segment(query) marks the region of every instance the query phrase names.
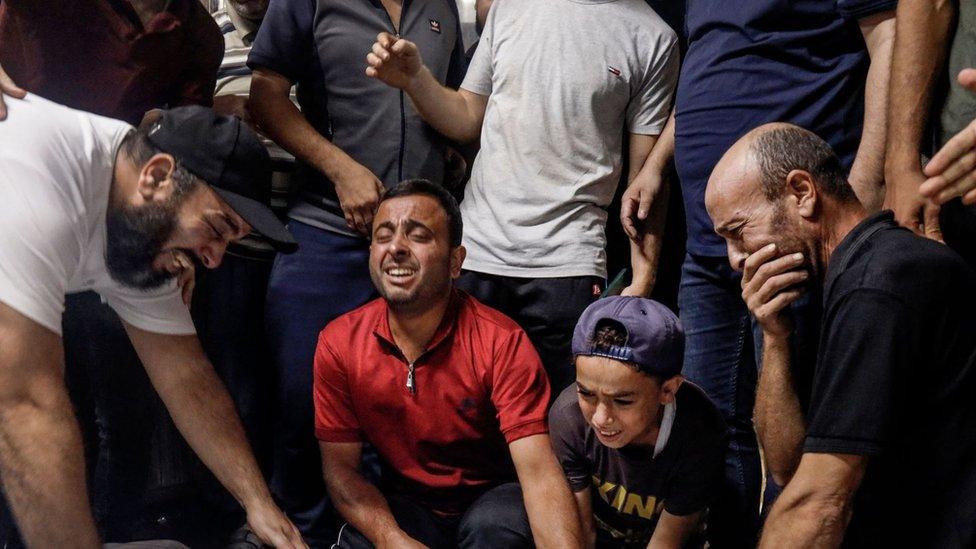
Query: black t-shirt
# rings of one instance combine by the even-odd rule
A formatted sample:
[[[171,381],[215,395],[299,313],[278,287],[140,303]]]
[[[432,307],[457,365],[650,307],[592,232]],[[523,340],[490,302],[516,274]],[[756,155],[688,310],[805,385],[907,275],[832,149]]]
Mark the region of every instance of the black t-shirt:
[[[699,387],[685,381],[677,392],[674,421],[666,444],[658,456],[653,458],[654,448],[631,445],[620,449],[611,449],[601,444],[580,411],[575,383],[565,389],[553,405],[549,416],[550,432],[555,450],[573,492],[591,489],[594,516],[601,538],[612,538],[627,546],[646,547],[663,508],[673,515],[687,515],[703,510],[711,502],[723,473],[725,448],[727,443],[727,428],[719,412]]]
[[[854,500],[853,515],[845,539],[845,547],[976,547],[976,315],[976,276],[958,255],[945,246],[920,237],[896,225],[890,212],[882,212],[863,221],[841,242],[830,260],[824,291],[824,321],[810,404],[804,452],[869,455],[866,473]]]

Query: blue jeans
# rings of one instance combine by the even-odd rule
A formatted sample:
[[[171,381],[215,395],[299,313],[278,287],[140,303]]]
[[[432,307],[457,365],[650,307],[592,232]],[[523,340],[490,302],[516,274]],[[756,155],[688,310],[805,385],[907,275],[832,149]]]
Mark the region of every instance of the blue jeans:
[[[331,510],[324,487],[318,443],[314,435],[314,416],[312,398],[313,358],[319,332],[333,319],[367,302],[376,295],[369,274],[367,241],[291,221],[288,227],[299,244],[298,252],[288,255],[279,255],[273,267],[267,295],[266,319],[271,355],[278,374],[276,431],[271,488],[284,510],[295,523],[311,546],[328,546],[335,538]]]
[[[752,422],[755,393],[761,361],[761,333],[741,297],[741,275],[732,269],[726,257],[706,257],[687,254],[683,265],[678,302],[686,339],[683,373],[686,378],[702,387],[722,413],[731,430],[726,460],[725,482],[710,510],[709,536],[712,547],[755,547],[760,524],[759,507],[762,476],[757,441]],[[809,393],[809,381],[815,361],[819,328],[819,294],[808,293],[792,307],[795,329],[792,339],[795,379],[802,404]],[[777,493],[773,486],[767,493],[767,501]]]
[[[440,516],[401,496],[395,495],[387,496],[389,507],[399,527],[414,539],[433,549],[480,549],[499,548],[514,549],[535,547],[519,483],[511,482],[490,489],[478,498],[461,516],[453,517]],[[346,523],[342,528],[333,549],[370,549],[374,547],[366,537]]]

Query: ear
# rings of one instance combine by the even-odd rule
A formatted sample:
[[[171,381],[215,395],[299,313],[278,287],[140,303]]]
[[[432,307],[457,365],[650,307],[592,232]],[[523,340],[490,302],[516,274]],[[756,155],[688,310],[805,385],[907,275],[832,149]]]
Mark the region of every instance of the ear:
[[[463,262],[466,256],[466,250],[464,246],[459,245],[451,250],[450,254],[451,256],[451,260],[450,271],[452,279],[457,279],[460,275]]]
[[[661,383],[661,395],[660,399],[662,404],[669,404],[675,402],[676,394],[681,385],[684,380],[683,376],[679,375],[675,375]]]
[[[804,170],[794,169],[786,177],[786,197],[796,209],[796,210],[803,218],[809,218],[813,216],[816,210],[818,199],[817,188],[810,173]]]
[[[176,162],[173,156],[165,153],[157,153],[150,158],[140,169],[138,178],[137,191],[139,197],[144,204],[155,201],[165,201],[173,194],[173,183],[171,176],[176,166]]]

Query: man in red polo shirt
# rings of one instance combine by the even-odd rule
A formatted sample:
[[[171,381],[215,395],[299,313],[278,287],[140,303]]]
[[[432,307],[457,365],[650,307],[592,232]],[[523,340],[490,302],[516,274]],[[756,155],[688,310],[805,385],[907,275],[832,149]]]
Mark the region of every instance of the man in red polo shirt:
[[[445,189],[423,180],[411,180],[386,192],[373,219],[369,274],[382,297],[336,319],[321,332],[315,358],[315,392],[316,432],[321,444],[325,480],[336,507],[347,522],[339,533],[338,547],[532,547],[581,547],[581,535],[574,501],[550,445],[546,422],[549,389],[541,361],[524,333],[511,319],[453,288],[466,252],[461,243],[461,219],[456,202]],[[371,442],[386,464],[382,489],[373,486],[358,472],[362,445]]]

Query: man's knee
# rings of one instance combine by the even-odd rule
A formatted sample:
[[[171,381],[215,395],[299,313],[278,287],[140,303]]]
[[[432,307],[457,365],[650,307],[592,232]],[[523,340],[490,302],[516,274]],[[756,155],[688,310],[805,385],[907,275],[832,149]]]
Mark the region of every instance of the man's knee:
[[[521,489],[518,483],[509,483],[494,488],[475,501],[462,518],[458,530],[458,546],[463,549],[472,549],[484,547],[505,547],[509,548],[526,547],[533,547],[532,535],[522,497]]]

